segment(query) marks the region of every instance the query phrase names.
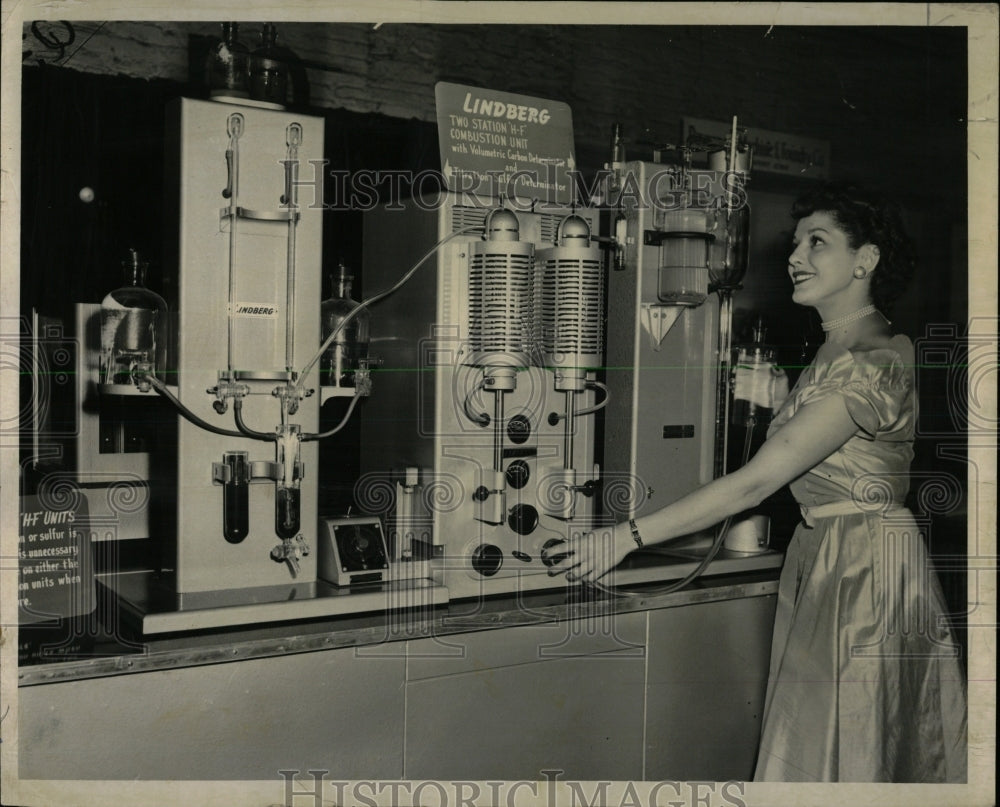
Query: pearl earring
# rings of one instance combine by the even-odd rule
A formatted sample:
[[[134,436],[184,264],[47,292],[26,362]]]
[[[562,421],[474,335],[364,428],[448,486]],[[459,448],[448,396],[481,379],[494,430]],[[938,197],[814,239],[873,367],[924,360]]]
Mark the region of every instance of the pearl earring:
[[[854,277],[858,279],[862,279],[866,277],[867,273],[864,268],[859,266],[854,269],[853,272]]]

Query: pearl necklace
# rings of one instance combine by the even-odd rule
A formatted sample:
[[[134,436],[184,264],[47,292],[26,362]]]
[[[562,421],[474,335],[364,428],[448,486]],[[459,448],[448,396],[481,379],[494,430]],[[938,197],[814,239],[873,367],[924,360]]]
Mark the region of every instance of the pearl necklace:
[[[840,328],[863,318],[877,311],[877,309],[872,303],[851,313],[835,319],[821,322],[821,327],[824,332],[829,332]]]

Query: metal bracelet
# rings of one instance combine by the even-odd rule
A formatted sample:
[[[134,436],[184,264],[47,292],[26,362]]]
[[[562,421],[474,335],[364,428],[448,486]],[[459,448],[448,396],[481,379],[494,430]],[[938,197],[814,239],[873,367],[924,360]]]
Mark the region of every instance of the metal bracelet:
[[[629,526],[634,540],[638,548],[642,548],[644,545],[638,528],[634,518],[629,520]]]

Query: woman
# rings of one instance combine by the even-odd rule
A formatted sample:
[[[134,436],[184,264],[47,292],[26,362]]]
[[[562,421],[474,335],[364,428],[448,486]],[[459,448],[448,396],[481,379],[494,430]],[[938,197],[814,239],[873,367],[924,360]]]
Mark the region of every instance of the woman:
[[[912,345],[905,336],[893,336],[883,311],[900,294],[913,271],[912,251],[896,210],[884,200],[849,186],[831,185],[796,202],[792,212],[797,224],[788,268],[795,302],[818,310],[827,339],[774,418],[765,443],[749,463],[659,510],[615,527],[611,534],[589,533],[552,549],[555,571],[585,582],[594,582],[639,546],[696,532],[754,506],[789,482],[804,515],[788,547],[780,582],[756,779],[785,781],[954,782],[966,779],[966,713],[964,682],[956,646],[942,620],[946,607],[912,515],[904,508],[915,423]]]

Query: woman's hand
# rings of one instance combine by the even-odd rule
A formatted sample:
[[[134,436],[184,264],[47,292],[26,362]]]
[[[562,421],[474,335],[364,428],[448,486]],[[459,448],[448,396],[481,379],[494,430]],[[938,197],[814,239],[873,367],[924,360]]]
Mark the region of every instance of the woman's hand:
[[[551,546],[542,552],[543,561],[551,565],[548,572],[550,576],[566,572],[567,581],[595,582],[622,561],[635,546],[627,525],[617,525],[610,528],[602,528],[573,537],[568,540]]]

